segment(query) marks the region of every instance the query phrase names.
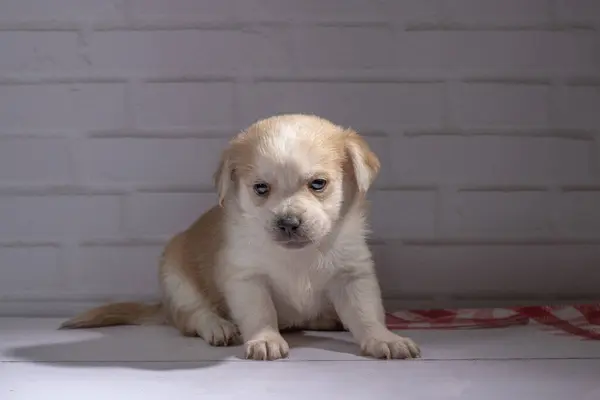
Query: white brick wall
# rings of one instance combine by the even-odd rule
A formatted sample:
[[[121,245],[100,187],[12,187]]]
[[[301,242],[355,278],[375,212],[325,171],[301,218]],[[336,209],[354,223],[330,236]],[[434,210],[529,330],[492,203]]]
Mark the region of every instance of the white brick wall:
[[[64,311],[77,302],[153,296],[156,292],[156,258],[167,238],[187,225],[214,202],[210,179],[220,152],[229,137],[254,120],[279,112],[313,112],[362,131],[382,159],[383,170],[372,196],[373,245],[386,298],[440,302],[452,299],[526,298],[546,299],[600,296],[600,0],[580,0],[4,0],[0,4],[0,313]]]

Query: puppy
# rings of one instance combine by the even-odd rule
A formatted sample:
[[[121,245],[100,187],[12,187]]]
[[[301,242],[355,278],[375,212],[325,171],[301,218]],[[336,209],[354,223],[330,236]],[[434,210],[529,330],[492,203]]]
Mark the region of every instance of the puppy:
[[[396,335],[386,328],[380,293],[371,255],[366,243],[365,195],[381,167],[378,159],[359,135],[316,116],[302,115],[280,115],[259,121],[235,137],[224,152],[215,176],[219,204],[205,213],[189,228],[170,240],[160,260],[160,279],[163,295],[161,304],[116,303],[93,309],[64,323],[62,328],[84,328],[129,324],[166,323],[173,325],[185,335],[199,336],[213,346],[236,344],[240,334],[245,344],[245,358],[257,360],[274,360],[288,356],[289,345],[279,332],[288,329],[326,330],[348,329],[360,345],[363,354],[377,358],[398,359],[419,357],[421,351],[412,340]]]

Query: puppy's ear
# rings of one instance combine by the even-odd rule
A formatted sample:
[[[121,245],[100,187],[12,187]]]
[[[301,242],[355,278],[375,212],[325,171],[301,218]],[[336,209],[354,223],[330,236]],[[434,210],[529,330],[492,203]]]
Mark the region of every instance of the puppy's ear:
[[[213,176],[214,183],[217,190],[218,198],[218,204],[223,207],[224,200],[230,188],[233,183],[234,174],[234,170],[231,159],[231,151],[228,149],[223,152],[220,160],[219,165],[216,171]]]
[[[380,169],[380,162],[378,158],[371,150],[366,141],[355,132],[351,130],[346,130],[345,146],[347,154],[352,166],[359,193],[365,194],[377,176]]]

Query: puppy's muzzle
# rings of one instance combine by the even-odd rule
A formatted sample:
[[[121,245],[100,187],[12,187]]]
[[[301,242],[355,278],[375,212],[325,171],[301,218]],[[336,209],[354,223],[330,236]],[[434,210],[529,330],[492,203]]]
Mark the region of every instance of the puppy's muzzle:
[[[302,229],[302,220],[297,216],[288,214],[277,217],[274,222],[275,240],[284,247],[291,248],[302,248],[311,242],[305,236]]]
[[[296,234],[301,224],[301,220],[295,216],[288,215],[280,217],[276,221],[276,225],[282,235],[286,236],[291,237]]]

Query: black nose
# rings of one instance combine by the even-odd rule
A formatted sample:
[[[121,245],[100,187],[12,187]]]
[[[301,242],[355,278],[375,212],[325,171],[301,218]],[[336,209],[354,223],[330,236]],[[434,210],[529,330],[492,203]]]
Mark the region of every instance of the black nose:
[[[281,232],[286,234],[290,236],[295,233],[301,224],[300,218],[290,215],[285,216],[281,217],[276,221],[276,226]]]

